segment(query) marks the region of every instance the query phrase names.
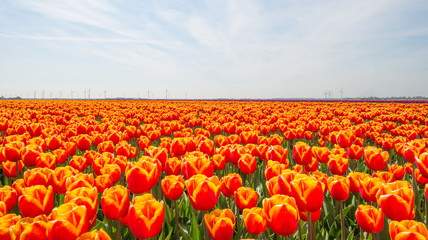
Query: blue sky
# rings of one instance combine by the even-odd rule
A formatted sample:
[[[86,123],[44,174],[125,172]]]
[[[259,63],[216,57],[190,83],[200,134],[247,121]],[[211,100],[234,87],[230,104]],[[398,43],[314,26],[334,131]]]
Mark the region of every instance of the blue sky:
[[[84,97],[84,89],[91,89],[91,98],[103,98],[105,89],[108,97],[146,97],[149,90],[151,98],[165,98],[166,88],[170,98],[276,98],[324,97],[324,90],[332,90],[334,98],[340,96],[339,90],[343,87],[344,97],[389,96],[428,96],[428,3],[424,0],[294,1],[274,0],[156,1],[48,0],[0,0],[0,95],[28,97],[41,97],[44,90],[44,97],[72,97]]]

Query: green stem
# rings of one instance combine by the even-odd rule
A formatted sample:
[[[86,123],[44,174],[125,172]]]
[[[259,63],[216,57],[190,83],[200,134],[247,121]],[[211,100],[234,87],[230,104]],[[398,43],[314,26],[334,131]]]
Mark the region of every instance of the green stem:
[[[300,220],[299,223],[298,228],[299,236],[299,240],[300,240],[304,239],[302,237],[301,222]]]
[[[343,201],[339,201],[340,214],[341,218],[341,240],[344,240],[345,238],[345,227],[344,223],[343,208]]]
[[[205,226],[204,215],[208,213],[208,211],[203,211],[202,214],[202,221],[204,226],[204,230],[205,238],[203,238],[209,240],[210,238],[208,231],[208,229],[206,225]]]
[[[176,235],[176,236],[178,240],[180,236],[179,229],[178,214],[178,207],[177,200],[172,201],[174,202],[175,210],[175,219]]]
[[[311,212],[307,212],[307,238],[308,240],[312,240],[312,231],[311,227],[312,229],[311,218]]]
[[[116,230],[116,234],[117,240],[121,240],[122,239],[121,234],[121,224],[120,219],[117,219],[116,222],[117,229]]]

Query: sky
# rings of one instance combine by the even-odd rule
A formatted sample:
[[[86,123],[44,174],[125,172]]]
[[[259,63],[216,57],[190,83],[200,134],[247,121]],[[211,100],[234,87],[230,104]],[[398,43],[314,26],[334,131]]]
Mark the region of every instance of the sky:
[[[325,98],[325,91],[330,91],[333,98],[409,96],[428,96],[428,5],[426,0],[362,0],[354,1],[332,0],[315,1],[301,0],[178,0],[174,1],[64,0],[0,0],[0,96],[32,98],[80,98],[89,97],[93,98],[116,97],[190,99],[235,98]]]

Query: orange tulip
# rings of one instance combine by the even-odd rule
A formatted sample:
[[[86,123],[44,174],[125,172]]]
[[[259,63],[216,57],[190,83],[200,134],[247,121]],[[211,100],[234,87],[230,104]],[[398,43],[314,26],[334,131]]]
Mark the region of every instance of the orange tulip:
[[[87,210],[84,206],[79,206],[74,203],[65,203],[56,208],[52,211],[51,220],[48,225],[49,237],[53,239],[75,239],[82,234],[88,231],[90,227],[89,226]]]
[[[340,155],[335,155],[331,154],[329,157],[330,159],[328,163],[330,172],[335,175],[345,175],[347,168],[348,170],[349,161],[348,159],[343,157]]]
[[[112,141],[106,141],[99,143],[97,146],[98,152],[101,153],[108,152],[110,153],[114,153],[114,145]]]
[[[347,154],[349,158],[355,160],[359,160],[361,159],[364,152],[364,149],[358,145],[351,145],[347,150]]]
[[[208,177],[212,177],[214,173],[213,162],[209,161],[208,157],[202,156],[189,156],[183,158],[181,164],[181,170],[183,174],[186,179],[190,179],[193,175],[200,174],[202,174]]]
[[[2,202],[5,204],[5,208],[6,212],[10,212],[15,206],[18,198],[18,194],[15,189],[7,185],[1,188],[0,189],[0,202]]]
[[[12,178],[16,178],[17,176],[16,164],[18,164],[19,170],[19,174],[23,173],[22,172],[22,169],[24,165],[22,161],[15,162],[7,161],[1,163],[1,167],[3,171],[3,173],[7,176],[5,177]]]
[[[205,211],[212,209],[216,204],[218,200],[220,192],[220,182],[216,176],[209,178],[204,175],[200,174],[196,174],[189,179],[185,182],[186,187],[188,196],[192,205],[196,210]]]
[[[184,186],[185,182],[182,176],[180,175],[170,175],[161,180],[161,185],[162,191],[165,197],[171,200],[175,200],[179,199],[182,195],[184,191]]]
[[[358,223],[361,228],[365,231],[369,233],[372,233],[381,232],[384,226],[384,218],[383,214],[382,209],[378,209],[372,206],[368,205],[359,205],[355,213],[355,216]]]
[[[327,163],[329,160],[330,150],[328,148],[324,147],[312,147],[312,151],[313,157],[315,157],[316,158],[318,162],[323,163]]]
[[[181,172],[181,162],[178,158],[174,157],[172,158],[168,158],[167,162],[166,160],[165,171],[168,176],[169,175],[179,175]]]
[[[52,135],[46,138],[46,140],[47,148],[51,150],[55,150],[61,147],[62,143],[62,140],[60,136],[56,135]]]
[[[235,203],[237,207],[241,210],[245,210],[244,209],[256,207],[258,198],[258,193],[254,190],[252,188],[246,187],[239,187],[235,192],[234,194],[235,198]]]
[[[380,187],[381,189],[382,185],[382,181],[378,178],[372,178],[368,177],[361,180],[359,181],[360,185],[359,187],[361,196],[365,201],[370,202],[376,202],[376,194]]]
[[[421,174],[426,178],[428,178],[428,152],[425,152],[421,154],[420,155],[417,159],[416,157],[416,162],[417,166],[420,171]]]
[[[212,158],[212,159],[214,170],[223,170],[225,168],[226,164],[226,158],[220,154],[214,154]]]
[[[128,187],[131,193],[136,194],[144,193],[150,191],[157,183],[161,173],[161,164],[156,160],[158,163],[149,162],[149,161],[144,160],[139,162],[136,166],[132,166],[127,170],[126,175],[126,180],[128,184]]]
[[[50,185],[47,189],[44,185],[35,185],[37,186],[27,187],[22,190],[22,194],[19,198],[18,205],[22,215],[25,217],[35,217],[41,214],[45,214],[46,215],[50,214],[53,208],[53,200],[54,196],[53,189]]]
[[[240,138],[242,144],[245,145],[249,143],[257,144],[258,140],[258,133],[254,131],[245,131],[241,133]]]
[[[311,147],[307,144],[303,142],[297,142],[293,147],[293,157],[296,163],[300,165],[305,165],[309,164],[312,160],[312,152]]]
[[[155,200],[151,194],[144,194],[144,195],[136,197],[133,204],[130,205],[128,216],[128,221],[131,232],[138,238],[144,239],[153,237],[159,234],[160,230],[161,231],[164,220],[164,204],[159,202]]]
[[[77,147],[78,147],[80,151],[85,151],[90,149],[92,144],[91,138],[87,135],[79,135],[79,136],[77,140]]]
[[[16,141],[9,143],[5,144],[4,149],[3,147],[2,151],[5,157],[8,161],[15,162],[21,160],[21,150],[24,146],[24,143],[20,141]]]
[[[106,174],[110,176],[113,183],[118,183],[121,177],[121,168],[116,164],[107,164],[102,168],[100,170],[101,174],[104,175]]]
[[[24,181],[26,186],[28,187],[38,185],[43,185],[47,187],[52,184],[52,175],[54,171],[48,168],[35,168],[33,169],[27,170],[24,174]]]
[[[266,180],[268,181],[272,178],[278,176],[282,171],[286,169],[286,167],[285,165],[275,161],[268,161],[266,165],[265,172]]]
[[[45,215],[41,215],[41,216],[34,218],[27,217],[18,221],[15,226],[10,227],[9,231],[11,239],[48,239],[48,220],[46,216]]]
[[[394,175],[395,180],[402,180],[404,176],[405,171],[403,166],[399,165],[391,164],[393,165],[387,165],[387,170],[388,172],[392,172]]]
[[[40,153],[39,157],[37,158],[36,163],[37,168],[46,168],[55,169],[57,162],[56,155],[52,153]]]
[[[277,161],[286,165],[287,167],[289,164],[287,157],[288,151],[288,150],[283,148],[279,145],[275,145],[268,148],[267,153],[267,159],[270,160]]]
[[[64,198],[64,203],[74,203],[77,205],[85,206],[87,210],[88,219],[90,223],[91,227],[93,223],[95,223],[97,211],[98,209],[98,193],[97,188],[93,187],[94,188],[81,187],[83,188],[77,188],[67,192]]]
[[[65,166],[67,167],[58,167],[53,171],[51,175],[52,179],[52,185],[55,193],[58,194],[63,194],[66,192],[66,188],[65,184],[66,180],[69,176],[77,174],[77,170],[69,166]],[[25,179],[25,175],[24,173],[24,177]]]
[[[410,220],[414,219],[415,215],[414,206],[414,196],[413,189],[409,187],[404,187],[399,189],[390,191],[391,192],[381,195],[378,199],[378,203],[380,207],[383,211],[386,217],[394,221]]]
[[[360,191],[360,180],[361,180],[367,177],[369,177],[371,176],[365,173],[357,172],[352,172],[348,174],[347,177],[350,181],[350,191],[354,193],[359,193]]]
[[[42,151],[42,149],[39,145],[35,144],[30,144],[25,147],[21,149],[21,153],[23,162],[25,166],[29,167],[33,167],[36,166],[36,161]]]
[[[242,186],[242,179],[240,175],[236,173],[232,173],[230,174],[229,174],[220,179],[221,189],[222,194],[227,197],[231,197],[234,196],[235,191]]]
[[[105,232],[106,231],[96,229],[92,231],[82,234],[81,236],[76,239],[78,240],[111,240],[110,236]]]
[[[374,171],[382,171],[385,167],[387,163],[389,156],[388,152],[384,151],[382,153],[382,149],[374,148],[376,147],[369,147],[371,146],[364,148],[364,157],[366,164],[368,168]]]
[[[320,209],[312,213],[311,214],[311,222],[317,222],[319,219],[321,215],[321,209]],[[308,222],[308,216],[307,212],[305,212],[299,211],[299,215],[302,221]]]
[[[72,175],[68,177],[67,178],[65,184],[67,191],[70,191],[76,188],[85,187],[92,188],[94,185],[94,179],[92,174],[88,174],[78,173],[79,174]]]
[[[298,175],[302,177],[297,177],[291,182],[291,186],[292,194],[298,206],[300,211],[310,212],[314,212],[321,208],[324,198],[324,193],[322,183],[314,178],[303,175]]]
[[[252,174],[256,171],[257,167],[257,161],[256,157],[255,157],[250,154],[244,154],[239,158],[238,162],[238,166],[242,172],[243,173],[247,175]]]
[[[73,156],[69,163],[69,165],[80,172],[83,172],[88,166],[88,162],[86,158],[82,156],[78,156],[76,155],[74,156]]]
[[[67,151],[66,151],[63,149],[57,149],[52,152],[55,155],[56,159],[56,164],[64,164],[67,160],[68,154],[67,156]]]
[[[101,175],[98,175],[95,179],[95,185],[98,191],[98,192],[103,193],[105,189],[109,188],[113,186],[113,182],[110,176],[111,175],[105,174]]]
[[[101,204],[103,212],[106,217],[111,220],[117,220],[127,215],[130,202],[129,196],[128,189],[120,185],[116,185],[116,186],[106,189],[103,193],[101,200]]]
[[[270,198],[265,198],[263,201],[263,210],[265,214],[268,226],[275,233],[281,235],[291,235],[296,231],[299,224],[300,217],[299,216],[299,210],[296,203],[295,199],[291,197],[283,195],[275,195]]]
[[[267,223],[266,219],[265,214],[262,208],[254,207],[252,208],[247,208],[243,210],[243,218],[244,224],[246,228],[249,233],[254,235],[258,235],[264,232],[266,232],[265,231],[267,227]]]
[[[347,200],[350,194],[350,182],[348,178],[342,176],[338,176],[337,175],[330,177],[327,179],[328,183],[328,189],[333,199],[337,201],[343,201]]]
[[[271,197],[277,194],[280,194],[278,182],[278,178],[276,177],[274,177],[267,181],[266,180],[266,185],[268,192],[269,196],[271,196]]]
[[[399,222],[397,221],[392,221],[389,226],[389,231],[391,239],[392,240],[424,240],[428,239],[428,232],[427,228],[423,223],[411,220],[404,220]]]
[[[232,211],[229,209],[219,210],[221,209],[216,209],[208,214],[204,214],[204,222],[209,234],[213,240],[227,240],[232,238],[234,230],[235,224],[235,217]]]
[[[18,223],[21,219],[23,217],[12,214],[7,214],[7,215],[0,217],[0,239],[8,240],[12,240],[11,236],[9,232],[10,227],[12,227]]]

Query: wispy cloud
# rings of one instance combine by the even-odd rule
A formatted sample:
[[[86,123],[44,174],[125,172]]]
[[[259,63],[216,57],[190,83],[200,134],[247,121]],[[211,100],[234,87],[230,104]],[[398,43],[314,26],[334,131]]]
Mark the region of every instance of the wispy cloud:
[[[150,1],[142,3],[138,1],[124,3],[104,0],[82,1],[51,0],[43,1],[18,0],[11,3],[12,7],[2,11],[11,14],[29,14],[25,17],[33,22],[26,23],[0,17],[0,41],[20,40],[29,49],[39,45],[54,51],[79,56],[84,59],[101,59],[109,66],[115,66],[116,73],[105,78],[127,77],[121,81],[135,83],[142,79],[153,79],[145,84],[162,89],[167,85],[180,91],[194,91],[201,97],[279,97],[283,96],[300,97],[323,97],[323,88],[338,88],[341,84],[345,89],[352,89],[347,96],[358,96],[373,92],[379,95],[400,94],[400,86],[395,89],[367,90],[376,81],[380,87],[391,81],[398,81],[396,76],[405,76],[406,72],[418,70],[419,74],[412,74],[408,81],[418,82],[428,70],[422,63],[428,60],[428,46],[416,40],[428,36],[428,10],[421,0],[416,0],[411,4],[404,0],[386,0],[372,1],[366,0],[347,2],[335,0],[317,2],[299,1],[287,1],[269,2],[253,0],[209,1],[167,3]],[[410,90],[403,91],[402,95],[411,94]],[[92,60],[94,65],[100,64]]]

